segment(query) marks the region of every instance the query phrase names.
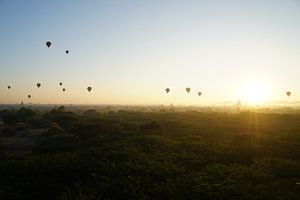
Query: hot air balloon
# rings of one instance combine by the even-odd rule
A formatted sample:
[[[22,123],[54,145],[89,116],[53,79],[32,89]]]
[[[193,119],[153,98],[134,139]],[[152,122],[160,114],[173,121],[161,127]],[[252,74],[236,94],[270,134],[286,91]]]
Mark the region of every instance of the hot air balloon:
[[[50,48],[52,43],[49,41],[47,41],[46,44],[47,47]]]
[[[9,91],[11,88],[11,86],[8,86]]]
[[[26,96],[28,97],[29,100],[31,97],[31,95]]]
[[[61,86],[64,84],[61,82],[58,84]]]
[[[64,88],[61,90],[64,92],[67,90]]]
[[[286,94],[288,97],[292,94],[291,93],[290,91],[287,91]]]
[[[165,90],[168,94],[170,92],[170,88],[166,88]]]
[[[191,88],[189,87],[188,88],[187,86],[186,91],[188,94],[191,90]]]
[[[39,89],[41,87],[41,83],[38,83],[36,84]]]
[[[66,50],[65,53],[68,54],[69,54],[69,50]]]
[[[201,96],[202,94],[202,92],[198,92],[198,96]]]
[[[91,92],[92,88],[93,87],[87,87],[88,92]]]

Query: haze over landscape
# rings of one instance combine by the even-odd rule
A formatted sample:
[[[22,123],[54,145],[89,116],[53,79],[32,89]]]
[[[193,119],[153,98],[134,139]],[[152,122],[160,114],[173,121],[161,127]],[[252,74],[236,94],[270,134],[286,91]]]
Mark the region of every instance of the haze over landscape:
[[[37,1],[9,1],[1,0],[0,5],[0,43],[1,76],[0,81],[0,103],[19,103],[23,101],[27,103],[76,104],[156,104],[193,105],[210,105],[220,102],[236,102],[240,99],[245,104],[282,101],[294,102],[300,100],[300,78],[300,56],[300,4],[298,0],[233,1],[112,1],[53,1],[49,2]],[[67,89],[64,94],[57,85],[61,80]],[[93,86],[93,92],[87,94],[86,86]],[[192,91],[188,96],[185,91],[185,87],[191,87]],[[48,49],[44,43],[49,40],[53,45]],[[42,87],[38,90],[34,85],[41,81]],[[165,87],[171,88],[170,94],[166,95]],[[293,93],[288,99],[286,94],[288,90]],[[30,93],[32,97],[29,102],[26,96]],[[201,97],[197,96],[197,91],[203,92]],[[70,52],[67,56],[64,52],[67,48]],[[8,92],[7,85],[11,85],[12,89]]]

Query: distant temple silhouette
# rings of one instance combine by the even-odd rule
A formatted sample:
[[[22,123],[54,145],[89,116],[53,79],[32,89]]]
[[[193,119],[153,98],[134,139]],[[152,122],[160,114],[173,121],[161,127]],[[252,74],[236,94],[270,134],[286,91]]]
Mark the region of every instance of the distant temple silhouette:
[[[239,109],[242,107],[242,104],[240,100],[239,99],[236,105],[236,108]]]

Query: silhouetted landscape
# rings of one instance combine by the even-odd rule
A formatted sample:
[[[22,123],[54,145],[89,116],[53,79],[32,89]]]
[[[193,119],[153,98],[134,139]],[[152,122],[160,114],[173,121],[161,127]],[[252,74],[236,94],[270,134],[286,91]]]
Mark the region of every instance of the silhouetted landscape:
[[[295,200],[300,198],[300,186],[296,184],[300,181],[300,110],[289,110],[279,113],[252,109],[224,111],[210,108],[195,109],[170,107],[166,106],[149,107],[143,106],[137,107],[131,106],[121,109],[117,106],[96,106],[92,109],[85,106],[63,106],[59,107],[47,106],[4,106],[0,112],[1,149],[0,154],[0,199],[280,199]]]

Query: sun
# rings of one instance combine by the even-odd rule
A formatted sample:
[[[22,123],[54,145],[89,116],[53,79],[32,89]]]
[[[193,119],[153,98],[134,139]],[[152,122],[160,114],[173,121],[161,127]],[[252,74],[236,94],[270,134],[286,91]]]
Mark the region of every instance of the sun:
[[[269,90],[268,89],[267,85],[262,83],[258,83],[253,82],[253,83],[246,83],[242,89],[242,101],[248,104],[255,105],[263,104],[267,99]]]

